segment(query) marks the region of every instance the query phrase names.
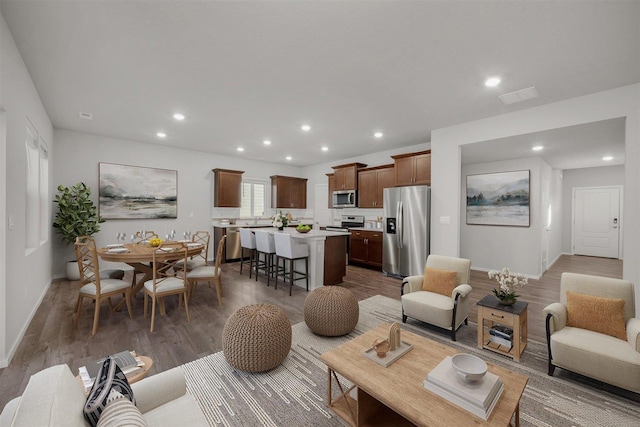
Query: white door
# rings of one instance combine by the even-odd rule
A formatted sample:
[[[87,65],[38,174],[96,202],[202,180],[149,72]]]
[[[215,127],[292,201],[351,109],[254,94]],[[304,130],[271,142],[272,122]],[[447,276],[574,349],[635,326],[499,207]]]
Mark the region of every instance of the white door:
[[[619,258],[619,239],[621,223],[620,213],[621,187],[594,187],[592,188],[573,188],[573,254],[595,256],[613,258]]]
[[[314,229],[319,229],[320,226],[326,226],[331,224],[331,212],[328,206],[328,184],[318,184],[315,186],[314,205]]]

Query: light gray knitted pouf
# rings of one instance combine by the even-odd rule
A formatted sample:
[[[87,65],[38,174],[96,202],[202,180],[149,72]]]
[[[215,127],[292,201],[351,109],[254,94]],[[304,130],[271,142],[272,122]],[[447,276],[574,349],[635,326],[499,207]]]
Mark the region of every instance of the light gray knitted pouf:
[[[235,368],[247,372],[261,372],[270,370],[278,366],[287,356],[291,348],[292,334],[291,324],[285,313],[280,307],[269,304],[255,304],[239,308],[227,321],[223,330],[223,353],[228,363]]]
[[[305,299],[304,312],[305,323],[315,334],[326,336],[339,336],[347,334],[352,331],[358,322],[359,318],[359,307],[357,299],[351,291],[341,286],[322,286],[324,287],[314,289]]]

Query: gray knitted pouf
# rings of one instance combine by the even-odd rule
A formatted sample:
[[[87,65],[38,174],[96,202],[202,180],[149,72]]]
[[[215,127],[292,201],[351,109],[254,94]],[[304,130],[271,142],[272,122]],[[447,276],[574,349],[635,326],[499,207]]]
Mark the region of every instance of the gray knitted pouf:
[[[223,330],[223,353],[228,363],[235,368],[247,372],[261,372],[270,370],[278,366],[287,356],[291,348],[292,330],[290,322],[284,311],[280,307],[269,304],[256,304],[239,308],[227,321]]]
[[[347,334],[352,331],[358,322],[359,318],[359,307],[357,299],[351,291],[341,286],[322,286],[324,287],[314,289],[305,299],[304,314],[305,322],[310,329],[316,334],[324,336],[339,336]]]

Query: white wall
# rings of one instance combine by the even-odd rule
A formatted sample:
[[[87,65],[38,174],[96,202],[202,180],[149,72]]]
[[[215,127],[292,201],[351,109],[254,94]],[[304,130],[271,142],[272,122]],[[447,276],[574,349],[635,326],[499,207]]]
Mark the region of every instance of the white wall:
[[[94,237],[98,245],[113,243],[118,232],[125,232],[129,235],[143,227],[147,230],[152,230],[163,236],[170,230],[175,229],[179,236],[186,230],[211,230],[213,207],[213,168],[221,168],[246,171],[242,177],[264,179],[270,182],[269,176],[277,174],[304,177],[300,168],[290,166],[253,161],[188,150],[64,130],[55,129],[56,157],[53,176],[54,188],[61,184],[68,186],[81,181],[91,187],[94,202],[98,205],[99,175],[99,162],[102,162],[178,170],[178,219],[132,220],[109,220],[101,225],[101,231]],[[72,247],[63,245],[58,234],[54,235],[53,272],[54,277],[63,277],[65,260],[74,259]],[[214,247],[210,244],[209,259],[213,258]]]
[[[563,101],[432,131],[432,233],[431,238],[432,252],[456,256],[460,254],[460,179],[461,175],[460,150],[462,145],[500,138],[621,117],[625,117],[625,197],[624,218],[640,218],[640,83]],[[640,263],[634,261],[640,259],[640,221],[627,220],[623,236],[625,259],[633,261],[623,263],[623,277],[634,282],[636,289],[636,306],[640,308]],[[450,216],[450,224],[439,224],[440,216]]]
[[[460,256],[472,260],[473,269],[485,270],[500,269],[507,266],[513,271],[537,278],[540,274],[541,234],[543,226],[540,211],[541,178],[543,171],[543,166],[547,164],[539,158],[526,158],[506,161],[468,164],[462,166],[461,187],[459,192],[461,209]],[[530,227],[521,227],[478,225],[466,225],[466,176],[480,174],[522,170],[530,170]]]
[[[11,218],[14,224],[13,228],[6,231],[6,242],[2,242],[8,249],[3,256],[6,269],[1,270],[4,279],[0,283],[0,363],[0,368],[7,365],[50,283],[51,277],[51,237],[32,252],[25,255],[25,212],[26,166],[25,143],[27,119],[31,121],[49,148],[49,160],[52,161],[54,152],[53,129],[49,118],[6,24],[4,18],[0,13],[0,55],[1,59],[0,76],[0,107],[6,110],[6,158],[5,173],[0,184],[6,208],[5,219]],[[6,224],[3,220],[2,227]]]
[[[593,168],[572,169],[564,171],[562,180],[565,197],[563,201],[563,213],[562,222],[563,226],[562,245],[563,252],[569,253],[573,253],[571,246],[571,233],[572,229],[571,225],[572,209],[572,189],[578,187],[592,187],[616,185],[624,185],[624,173],[625,167],[622,165]]]

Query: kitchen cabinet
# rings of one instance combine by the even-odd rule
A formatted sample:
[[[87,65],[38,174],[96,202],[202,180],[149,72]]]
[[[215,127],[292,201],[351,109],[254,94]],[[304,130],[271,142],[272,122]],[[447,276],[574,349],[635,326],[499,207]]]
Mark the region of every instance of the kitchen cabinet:
[[[272,186],[272,208],[283,208],[306,209],[307,193],[307,179],[285,176],[275,175],[270,177]]]
[[[357,190],[358,181],[358,177],[357,172],[359,168],[363,168],[367,166],[367,164],[357,163],[344,164],[346,165],[333,166],[334,172],[334,181],[335,190]]]
[[[383,235],[382,231],[356,230],[351,231],[349,250],[349,261],[377,268],[382,268]]]
[[[380,166],[358,170],[358,208],[383,208],[383,189],[395,186],[394,164]]]
[[[333,191],[336,190],[335,185],[335,174],[333,173],[329,173],[331,174],[326,174],[328,179],[328,208],[333,208]]]
[[[395,171],[395,186],[418,185],[431,185],[431,150],[421,152],[390,156],[394,159]]]
[[[214,177],[214,207],[241,207],[241,195],[242,175],[245,171],[241,171],[222,169],[213,169]]]

